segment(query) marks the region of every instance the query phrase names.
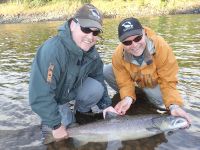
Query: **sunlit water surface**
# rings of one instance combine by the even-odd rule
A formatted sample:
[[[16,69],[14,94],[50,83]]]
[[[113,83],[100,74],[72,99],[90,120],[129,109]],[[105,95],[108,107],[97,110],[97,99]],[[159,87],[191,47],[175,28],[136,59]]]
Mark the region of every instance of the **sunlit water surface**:
[[[0,25],[0,149],[5,150],[27,149],[40,150],[47,148],[41,144],[39,128],[40,120],[31,110],[28,104],[28,87],[30,67],[37,48],[43,41],[56,34],[56,28],[64,22],[50,22],[46,23],[24,24]],[[178,87],[185,101],[185,109],[190,115],[193,121],[192,125],[189,129],[177,131],[171,135],[162,134],[152,137],[139,140],[122,142],[121,149],[132,150],[169,150],[173,149],[182,150],[200,150],[200,65],[200,15],[175,15],[177,16],[172,16],[145,18],[139,18],[144,25],[150,27],[156,31],[160,35],[164,37],[172,47],[177,58],[180,68],[178,76],[180,80]],[[112,54],[116,46],[119,42],[117,38],[117,26],[120,20],[114,19],[104,20],[104,31],[102,38],[97,47],[105,63],[110,63]],[[99,149],[117,149],[117,144],[97,143],[90,143],[79,148],[80,149],[94,150]],[[60,143],[56,145],[49,145],[48,149],[71,149],[63,143]],[[134,113],[151,113],[148,106],[140,105],[138,112],[131,112]],[[109,95],[113,97],[114,93],[109,87]]]

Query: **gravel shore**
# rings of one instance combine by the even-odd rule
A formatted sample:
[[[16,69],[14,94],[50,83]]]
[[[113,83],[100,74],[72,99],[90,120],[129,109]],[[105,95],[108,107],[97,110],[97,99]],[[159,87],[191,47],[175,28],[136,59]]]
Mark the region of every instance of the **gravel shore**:
[[[19,14],[11,16],[6,16],[2,14],[0,14],[0,24],[7,24],[24,23],[38,22],[49,21],[63,21],[67,18],[68,18],[73,15],[60,12],[59,13],[55,12],[51,12],[52,13],[28,14],[30,15],[24,14]],[[156,16],[167,15],[184,14],[200,14],[200,7],[196,7],[198,8],[193,8],[185,10],[173,10],[169,12],[166,12],[162,11],[163,12],[155,11],[151,11],[147,9],[139,12],[135,12],[134,15],[139,17],[142,16]],[[118,14],[108,14],[104,13],[104,17],[107,18],[114,18],[122,15]],[[129,15],[130,17],[130,14],[127,14],[127,16]]]

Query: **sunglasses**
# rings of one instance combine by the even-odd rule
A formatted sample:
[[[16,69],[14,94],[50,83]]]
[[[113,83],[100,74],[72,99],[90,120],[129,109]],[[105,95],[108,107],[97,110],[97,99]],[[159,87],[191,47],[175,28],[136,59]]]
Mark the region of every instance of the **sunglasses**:
[[[134,42],[138,42],[142,39],[143,35],[144,34],[137,36],[136,38],[132,40],[124,41],[122,43],[127,46],[133,45],[132,44],[133,40]]]
[[[92,32],[93,36],[96,36],[100,34],[102,32],[100,30],[96,30],[94,31],[87,27],[84,27],[80,26],[80,28],[83,33],[88,34]],[[77,19],[74,18],[73,20],[74,22],[79,24],[80,25],[80,24]]]
[[[89,28],[85,27],[82,27],[80,26],[82,32],[86,34],[88,34],[92,32],[93,36],[96,36],[100,34],[102,32],[100,30],[96,30],[94,31]]]

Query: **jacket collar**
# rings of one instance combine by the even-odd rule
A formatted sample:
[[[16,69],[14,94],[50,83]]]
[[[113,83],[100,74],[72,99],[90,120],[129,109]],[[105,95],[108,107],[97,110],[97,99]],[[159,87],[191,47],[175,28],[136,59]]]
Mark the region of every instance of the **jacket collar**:
[[[155,52],[155,47],[153,41],[146,36],[146,40],[145,38],[146,43],[146,47],[143,53],[144,55],[144,59],[141,65],[139,64],[134,56],[130,54],[125,51],[123,51],[124,60],[126,60],[126,61],[136,65],[139,66],[150,65],[153,61],[152,56]]]

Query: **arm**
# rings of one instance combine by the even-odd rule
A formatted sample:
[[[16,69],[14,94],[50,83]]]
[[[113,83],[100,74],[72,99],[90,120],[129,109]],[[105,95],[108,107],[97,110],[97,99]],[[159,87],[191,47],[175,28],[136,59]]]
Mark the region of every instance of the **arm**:
[[[29,86],[29,99],[32,110],[39,115],[41,119],[43,124],[47,125],[52,128],[61,123],[61,117],[59,113],[57,101],[55,99],[55,91],[57,87],[57,82],[59,81],[61,69],[61,65],[58,58],[57,54],[55,53],[56,49],[57,48],[53,45],[49,46],[46,44],[39,48],[33,63],[32,66],[30,81]],[[56,138],[65,137],[67,134],[65,130],[62,130],[63,132],[62,136],[61,135],[57,136],[57,132],[55,137]],[[65,128],[60,128],[63,129]]]
[[[113,70],[115,75],[116,81],[119,88],[120,96],[122,100],[115,106],[116,111],[120,114],[125,114],[126,112],[130,107],[132,103],[136,100],[135,87],[134,82],[133,82],[131,77],[129,73],[126,69],[124,65],[124,64],[128,62],[123,61],[122,52],[123,51],[121,46],[118,46],[114,54],[113,53],[112,62]]]
[[[113,73],[114,71],[116,81],[119,88],[120,95],[121,99],[123,99],[127,96],[131,97],[134,100],[136,100],[135,90],[135,86],[133,81],[132,80],[131,76],[127,70],[126,71],[125,65],[127,64],[124,64],[129,62],[125,62],[122,57],[122,47],[118,46],[114,54],[113,53],[112,61]]]
[[[191,120],[189,116],[180,106],[184,105],[183,104],[183,101],[176,86],[177,86],[178,81],[177,77],[178,71],[178,64],[172,50],[168,44],[163,40],[165,39],[160,38],[156,45],[156,49],[159,49],[156,52],[155,59],[156,57],[157,72],[159,77],[158,81],[160,84],[160,86],[163,98],[165,105],[170,111],[171,115],[176,116],[181,116],[187,119],[190,124],[191,124]]]
[[[155,57],[154,55],[156,66],[157,66],[158,82],[160,86],[165,106],[168,108],[171,104],[175,104],[181,106],[183,105],[183,101],[177,89],[177,85],[178,81],[177,77],[178,71],[178,64],[171,48],[164,40],[163,38],[159,37],[155,43],[156,51]]]

